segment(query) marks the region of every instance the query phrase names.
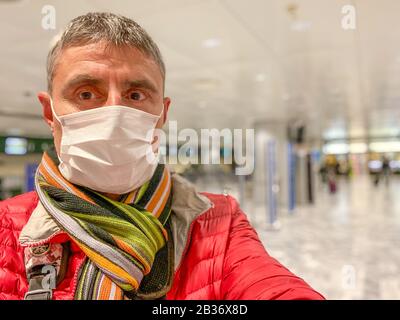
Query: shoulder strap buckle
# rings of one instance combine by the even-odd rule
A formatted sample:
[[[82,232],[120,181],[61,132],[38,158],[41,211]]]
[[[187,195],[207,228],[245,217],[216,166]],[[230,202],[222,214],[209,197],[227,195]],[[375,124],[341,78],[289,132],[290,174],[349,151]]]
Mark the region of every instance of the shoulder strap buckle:
[[[25,300],[52,300],[52,290],[50,289],[39,289],[35,290],[29,291],[25,294],[24,299]]]
[[[56,271],[54,267],[50,265],[46,265],[38,270],[36,274],[31,274],[29,278],[28,277],[29,283],[29,287],[27,292],[24,297],[25,300],[51,300],[53,296],[52,290],[55,288],[56,278]]]

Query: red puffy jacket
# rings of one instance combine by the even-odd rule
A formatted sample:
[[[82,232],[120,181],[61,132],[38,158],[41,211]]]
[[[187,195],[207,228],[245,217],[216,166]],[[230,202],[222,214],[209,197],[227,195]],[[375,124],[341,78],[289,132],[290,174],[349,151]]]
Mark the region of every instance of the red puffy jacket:
[[[207,194],[201,195],[194,192],[191,187],[175,177],[174,186],[174,202],[173,209],[176,214],[174,223],[175,258],[176,266],[172,287],[167,295],[167,299],[231,299],[324,299],[321,295],[267,254],[256,233],[234,199],[228,196]],[[38,198],[35,192],[31,192],[0,202],[0,299],[23,299],[28,287],[25,271],[23,248],[19,241],[20,232],[30,219],[31,213],[38,205]],[[76,288],[79,269],[85,257],[82,251],[71,242],[71,254],[69,258],[67,271],[65,277],[53,292],[53,299],[73,299]],[[54,234],[37,243],[52,242],[60,234]]]

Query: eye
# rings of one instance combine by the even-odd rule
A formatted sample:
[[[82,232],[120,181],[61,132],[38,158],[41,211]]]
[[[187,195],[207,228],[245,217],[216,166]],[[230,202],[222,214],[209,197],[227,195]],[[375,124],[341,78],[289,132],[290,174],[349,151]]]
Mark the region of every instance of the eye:
[[[88,91],[84,91],[79,93],[79,98],[83,100],[89,100],[93,98],[94,96],[95,95],[91,92]]]
[[[142,93],[137,91],[132,91],[134,92],[129,93],[129,98],[136,101],[140,101],[144,99],[145,97]]]

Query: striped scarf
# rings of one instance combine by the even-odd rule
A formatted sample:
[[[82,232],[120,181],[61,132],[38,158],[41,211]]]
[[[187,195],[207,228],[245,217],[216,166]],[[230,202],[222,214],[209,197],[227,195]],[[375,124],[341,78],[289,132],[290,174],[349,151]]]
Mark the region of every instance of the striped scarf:
[[[151,180],[138,189],[127,194],[121,195],[119,201],[113,200],[93,190],[73,184],[64,179],[58,169],[58,159],[54,149],[44,152],[43,157],[36,174],[35,185],[41,203],[58,224],[72,239],[87,256],[84,265],[80,270],[75,299],[91,299],[95,300],[122,299],[129,297],[134,297],[144,276],[148,275],[151,270],[157,252],[164,247],[169,238],[165,227],[171,212],[171,202],[172,198],[170,173],[163,164],[159,164]]]

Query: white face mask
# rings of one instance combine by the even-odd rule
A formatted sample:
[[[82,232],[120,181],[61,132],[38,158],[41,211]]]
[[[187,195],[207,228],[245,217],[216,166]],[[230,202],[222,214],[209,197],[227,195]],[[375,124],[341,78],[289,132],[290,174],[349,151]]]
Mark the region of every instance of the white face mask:
[[[151,178],[158,164],[158,157],[153,151],[152,140],[155,127],[161,115],[153,115],[137,109],[124,106],[105,106],[61,116],[56,115],[51,101],[52,112],[61,125],[62,129],[62,137],[58,156],[60,161],[59,170],[64,177],[72,183],[87,187],[97,191],[118,194],[123,194],[138,188]]]

